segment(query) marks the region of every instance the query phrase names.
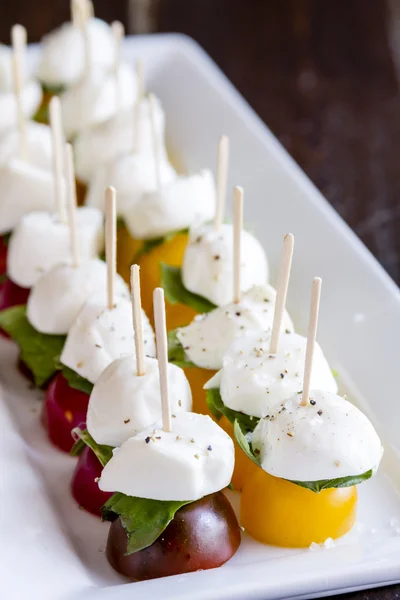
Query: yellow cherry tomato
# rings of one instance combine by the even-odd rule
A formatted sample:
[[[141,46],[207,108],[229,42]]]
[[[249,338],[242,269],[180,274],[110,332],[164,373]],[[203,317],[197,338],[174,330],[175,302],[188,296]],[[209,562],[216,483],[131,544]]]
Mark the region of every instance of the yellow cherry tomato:
[[[244,483],[259,467],[250,460],[237,444],[234,434],[233,426],[227,418],[223,416],[218,423],[223,430],[231,437],[234,443],[235,455],[235,465],[232,479],[232,483],[235,491],[241,491]]]
[[[322,543],[329,538],[335,539],[341,537],[351,529],[356,519],[357,491],[355,486],[351,487],[323,490],[318,494],[282,479],[271,476],[259,467],[250,478],[246,478],[244,482],[241,499],[241,524],[252,537],[263,543],[283,547],[309,547],[312,542]]]
[[[189,382],[192,392],[193,406],[192,411],[201,414],[209,414],[215,421],[215,419],[208,409],[206,401],[206,392],[203,387],[207,381],[215,375],[216,371],[192,367],[183,368]]]
[[[149,318],[153,321],[153,289],[161,285],[160,273],[160,262],[164,262],[169,265],[180,267],[182,263],[185,249],[189,236],[185,233],[178,233],[169,240],[155,247],[149,252],[143,255],[138,259],[138,263],[141,269],[141,288],[142,306]],[[183,326],[189,324],[197,313],[192,308],[179,304],[171,304],[166,301],[166,311],[167,327],[169,331],[179,326]]]

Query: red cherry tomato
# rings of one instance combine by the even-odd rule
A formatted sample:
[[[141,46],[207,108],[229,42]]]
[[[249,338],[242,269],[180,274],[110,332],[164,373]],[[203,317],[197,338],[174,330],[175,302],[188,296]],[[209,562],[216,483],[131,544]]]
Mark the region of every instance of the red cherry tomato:
[[[6,278],[0,285],[0,311],[10,308],[14,306],[26,304],[29,295],[30,289],[28,288],[23,288],[13,283],[10,279]],[[0,328],[0,334],[4,337],[10,337],[7,333]]]
[[[76,427],[85,425],[87,409],[89,400],[89,395],[81,391],[71,388],[66,380],[61,373],[58,373],[51,382],[46,392],[44,400],[42,416],[42,421],[53,444],[65,452],[69,452],[74,443],[71,433],[72,429]]]
[[[0,236],[0,275],[2,275],[6,273],[7,256],[8,252],[8,245],[5,240],[5,236]]]
[[[99,488],[96,480],[101,476],[102,466],[90,447],[86,447],[80,457],[75,468],[71,485],[72,494],[77,503],[86,510],[94,515],[101,516],[101,508],[114,493],[104,492]]]

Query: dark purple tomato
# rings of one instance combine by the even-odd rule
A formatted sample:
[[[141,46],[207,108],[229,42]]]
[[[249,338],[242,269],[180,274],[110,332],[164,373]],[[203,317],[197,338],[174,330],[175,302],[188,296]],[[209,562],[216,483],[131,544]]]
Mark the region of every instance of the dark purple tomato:
[[[119,518],[111,524],[106,547],[107,557],[112,567],[117,571],[133,580],[139,581],[218,567],[230,559],[236,552],[240,544],[240,529],[234,512],[228,500],[222,492],[217,492],[185,506],[178,510],[174,518],[162,534],[151,546],[133,554],[125,555],[127,547],[127,537]]]
[[[69,452],[74,443],[71,433],[72,429],[78,426],[85,424],[88,404],[89,400],[89,395],[81,391],[71,388],[66,380],[61,373],[58,373],[51,382],[46,392],[44,400],[42,416],[42,421],[53,444],[65,452]]]
[[[103,468],[96,456],[90,448],[86,447],[80,456],[75,468],[71,485],[72,494],[77,503],[83,508],[94,515],[101,516],[101,508],[114,493],[100,491],[96,480],[100,477]]]

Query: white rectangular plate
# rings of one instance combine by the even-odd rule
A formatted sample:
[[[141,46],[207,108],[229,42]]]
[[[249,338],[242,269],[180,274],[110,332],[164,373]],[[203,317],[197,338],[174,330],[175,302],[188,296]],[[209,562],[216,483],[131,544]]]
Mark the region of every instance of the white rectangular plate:
[[[333,210],[206,54],[192,40],[176,34],[127,39],[124,51],[131,62],[140,55],[146,66],[148,87],[162,99],[167,115],[169,148],[187,170],[214,165],[218,135],[225,133],[231,137],[230,185],[241,184],[245,190],[245,218],[266,247],[274,277],[283,235],[290,230],[297,236],[289,308],[300,332],[304,330],[312,275],[322,275],[324,282],[319,339],[332,365],[339,371],[342,387],[369,413],[385,442],[385,458],[378,476],[360,487],[359,520],[353,531],[331,547],[312,550],[286,550],[263,546],[244,536],[237,556],[220,569],[140,583],[128,583],[110,569],[104,554],[108,525],[78,509],[68,491],[75,460],[51,447],[39,422],[40,393],[31,389],[13,367],[18,353],[10,342],[0,341],[0,377],[4,389],[0,402],[0,490],[1,494],[0,597],[12,600],[30,599],[119,600],[138,598],[172,600],[196,600],[305,598],[400,581],[400,483],[398,426],[400,422],[399,382],[400,294],[397,287],[356,237]]]

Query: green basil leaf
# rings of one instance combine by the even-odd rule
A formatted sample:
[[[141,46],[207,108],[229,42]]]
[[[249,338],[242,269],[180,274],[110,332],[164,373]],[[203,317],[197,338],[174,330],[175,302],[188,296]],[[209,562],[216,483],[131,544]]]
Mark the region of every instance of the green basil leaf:
[[[255,428],[259,421],[259,418],[244,414],[244,413],[230,409],[223,402],[219,389],[213,388],[206,390],[206,399],[207,405],[212,414],[218,418],[224,416],[233,424],[237,421],[242,429],[245,433],[252,432]]]
[[[189,291],[184,287],[181,275],[181,269],[178,267],[174,267],[161,262],[160,264],[161,274],[161,285],[164,289],[166,298],[170,304],[182,304],[191,308],[200,314],[207,313],[215,309],[216,305],[199,295],[193,293]]]
[[[239,423],[236,419],[234,425],[234,432],[236,440],[238,444],[243,451],[256,465],[260,467],[260,461],[257,455],[255,455],[252,449],[251,444],[248,440],[246,436],[243,432]]]
[[[133,260],[133,264],[137,263],[140,258],[145,255],[149,253],[156,247],[164,243],[165,239],[166,238],[154,238],[156,239],[147,240],[143,240],[141,247],[139,249],[134,256]]]
[[[66,89],[64,85],[61,84],[57,85],[51,85],[41,82],[42,87],[43,91],[45,94],[54,95],[60,95]]]
[[[0,236],[4,245],[7,246],[9,245],[9,243],[12,233],[12,231],[8,231],[10,232],[5,233]]]
[[[339,375],[338,371],[332,368],[331,367],[331,371],[334,378],[337,379],[339,378]]]
[[[110,446],[97,444],[95,441],[86,429],[83,430],[78,427],[72,430],[72,434],[78,438],[70,452],[70,456],[79,456],[87,445],[94,453],[103,467],[107,464],[112,457],[112,452],[113,448]]]
[[[38,109],[36,113],[33,118],[36,122],[44,124],[48,124],[49,122],[49,106],[47,103],[43,103]]]
[[[168,352],[169,362],[173,363],[178,366],[182,368],[192,367],[196,369],[196,365],[190,361],[189,362],[186,358],[184,349],[181,343],[177,337],[177,333],[178,329],[175,329],[168,332],[167,336],[168,340]]]
[[[35,384],[39,387],[43,386],[56,372],[61,352],[65,342],[65,336],[44,334],[37,331],[29,322],[26,315],[26,305],[19,305],[0,312],[0,328],[7,332],[20,348],[20,355],[21,359],[31,371],[33,375]]]
[[[372,469],[360,475],[314,481],[308,481],[286,480],[291,483],[307,489],[315,493],[318,493],[325,489],[349,487],[360,484],[373,476],[373,471]],[[249,458],[260,467],[260,461],[253,451],[251,444],[243,432],[237,420],[235,422],[234,427],[234,431],[237,443]]]
[[[93,384],[68,367],[61,363],[60,365],[62,374],[67,381],[70,387],[79,391],[81,391],[89,395],[90,395],[93,389]]]
[[[333,488],[337,488],[350,487],[361,483],[369,479],[373,476],[373,470],[371,469],[364,473],[356,476],[341,477],[341,478],[323,480],[307,482],[301,481],[287,480],[301,487],[308,489],[313,492],[318,493],[326,489]]]
[[[161,501],[128,496],[121,493],[115,493],[106,503],[102,508],[102,516],[103,520],[112,521],[119,517],[128,538],[127,550],[126,555],[132,554],[150,546],[155,542],[175,516],[176,512],[183,506],[190,503],[190,501]]]

